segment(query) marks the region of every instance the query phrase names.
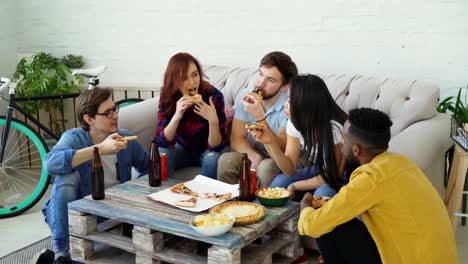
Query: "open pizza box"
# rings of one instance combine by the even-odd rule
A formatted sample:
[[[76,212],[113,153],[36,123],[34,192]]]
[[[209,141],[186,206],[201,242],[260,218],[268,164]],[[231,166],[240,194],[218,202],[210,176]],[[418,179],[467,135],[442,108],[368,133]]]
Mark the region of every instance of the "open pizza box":
[[[193,197],[189,195],[180,194],[172,192],[170,188],[157,192],[148,195],[148,198],[174,206],[184,210],[195,212],[201,212],[209,209],[212,207],[222,203],[223,201],[219,201],[207,198],[203,198],[203,194],[210,193],[215,193],[219,194],[232,193],[231,199],[239,196],[239,184],[229,184],[200,175],[198,175],[192,180],[188,181],[183,184],[194,192],[197,192],[199,195],[195,207],[184,207],[176,205],[176,201],[185,200]]]

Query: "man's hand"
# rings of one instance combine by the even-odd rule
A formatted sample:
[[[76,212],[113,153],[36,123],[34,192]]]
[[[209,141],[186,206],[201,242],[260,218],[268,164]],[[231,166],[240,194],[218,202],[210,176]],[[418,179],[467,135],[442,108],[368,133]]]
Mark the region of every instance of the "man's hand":
[[[127,148],[128,142],[127,140],[122,140],[123,137],[121,136],[117,133],[112,133],[114,134],[109,135],[104,141],[98,144],[97,145],[99,149],[100,154],[103,155],[111,155],[117,153],[122,150]]]
[[[272,130],[267,126],[266,127],[264,130],[258,130],[248,129],[248,132],[252,135],[255,140],[265,145],[274,143],[274,142],[276,139],[275,135],[274,135]]]
[[[290,199],[293,199],[295,195],[295,185],[296,184],[292,183],[287,187],[287,189],[290,193]]]
[[[242,101],[241,101],[244,106],[244,110],[252,116],[255,120],[259,120],[264,119],[265,115],[265,111],[264,111],[262,103],[258,100],[256,96],[250,93],[245,95]]]
[[[209,105],[207,104],[203,101],[195,104],[194,111],[196,113],[205,119],[211,124],[219,123],[219,122],[215,106],[212,100],[212,96],[209,99]]]
[[[308,207],[311,207],[312,205],[312,199],[313,197],[311,193],[307,192],[304,196],[300,203],[301,212],[304,208]]]

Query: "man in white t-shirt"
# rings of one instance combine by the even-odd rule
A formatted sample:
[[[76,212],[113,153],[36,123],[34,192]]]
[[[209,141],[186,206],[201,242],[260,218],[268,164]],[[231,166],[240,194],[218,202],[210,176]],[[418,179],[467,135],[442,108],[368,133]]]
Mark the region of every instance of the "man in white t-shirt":
[[[49,174],[55,177],[50,199],[43,208],[45,219],[51,230],[52,247],[55,253],[54,263],[72,263],[69,250],[69,233],[67,203],[83,198],[91,193],[91,184],[93,151],[95,147],[99,148],[104,170],[106,187],[127,181],[131,179],[131,167],[136,168],[140,175],[146,174],[148,170],[148,155],[137,141],[127,141],[122,137],[132,135],[129,131],[118,128],[118,115],[119,107],[112,101],[112,90],[105,88],[96,88],[82,92],[77,110],[77,117],[82,127],[70,129],[63,134],[58,142],[47,155],[45,161],[45,166]]]

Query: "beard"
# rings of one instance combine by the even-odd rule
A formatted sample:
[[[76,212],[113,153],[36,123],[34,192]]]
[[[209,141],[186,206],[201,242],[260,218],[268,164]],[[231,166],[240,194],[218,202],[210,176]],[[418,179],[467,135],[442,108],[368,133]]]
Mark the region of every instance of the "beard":
[[[276,96],[278,93],[279,95],[282,86],[280,86],[275,92],[271,94],[267,94],[262,90],[260,88],[260,92],[261,90],[263,94],[263,100],[267,100],[272,98]],[[257,87],[256,89],[258,89]]]
[[[347,164],[351,165],[355,165],[359,166],[360,164],[357,158],[353,155],[351,154],[353,153],[346,153],[348,154],[344,154],[346,161]]]

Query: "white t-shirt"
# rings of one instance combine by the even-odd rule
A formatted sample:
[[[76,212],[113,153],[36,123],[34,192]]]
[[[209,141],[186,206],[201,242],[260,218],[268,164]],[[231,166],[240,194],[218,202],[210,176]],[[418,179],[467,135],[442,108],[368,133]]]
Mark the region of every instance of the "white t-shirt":
[[[330,123],[332,127],[333,136],[333,140],[335,145],[343,142],[343,126],[338,122],[334,120],[331,120]],[[301,149],[305,150],[304,149],[304,140],[302,134],[296,129],[291,121],[292,120],[288,120],[286,129],[287,135],[291,136],[299,139],[301,145]],[[315,151],[314,156],[316,156],[317,149],[316,151],[315,147],[313,151]]]
[[[116,173],[116,165],[117,159],[116,154],[112,154],[114,155],[104,155],[100,156],[103,167],[104,173],[104,181],[105,189],[115,185],[120,184],[119,180],[117,180]]]

